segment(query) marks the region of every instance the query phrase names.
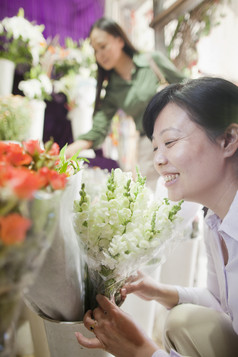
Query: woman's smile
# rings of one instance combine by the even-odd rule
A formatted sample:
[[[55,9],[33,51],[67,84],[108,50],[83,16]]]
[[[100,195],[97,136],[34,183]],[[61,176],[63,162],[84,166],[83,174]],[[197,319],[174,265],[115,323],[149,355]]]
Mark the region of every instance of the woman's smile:
[[[168,186],[173,183],[178,179],[179,175],[178,173],[176,174],[171,174],[163,175],[163,178],[165,182],[165,185]]]

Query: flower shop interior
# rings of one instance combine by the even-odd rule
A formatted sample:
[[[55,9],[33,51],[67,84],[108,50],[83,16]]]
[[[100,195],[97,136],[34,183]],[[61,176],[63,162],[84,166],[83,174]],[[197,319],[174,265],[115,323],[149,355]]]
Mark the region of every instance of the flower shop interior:
[[[0,140],[13,143],[36,139],[42,145],[53,140],[64,154],[64,148],[91,129],[96,89],[97,66],[89,39],[89,31],[94,22],[103,16],[113,19],[124,28],[129,38],[139,51],[148,52],[158,50],[169,57],[179,71],[189,78],[198,78],[205,75],[220,76],[238,84],[238,47],[234,45],[238,35],[238,2],[233,0],[72,0],[64,1],[0,0]],[[104,351],[92,353],[79,346],[74,336],[75,324],[82,325],[80,321],[75,321],[70,311],[68,320],[58,317],[50,320],[50,312],[43,317],[34,303],[29,304],[23,297],[10,332],[2,331],[10,340],[9,345],[14,346],[11,352],[4,351],[4,341],[0,340],[0,357],[42,357],[111,356]],[[181,239],[165,246],[159,263],[151,268],[144,264],[145,271],[163,283],[187,286],[204,286],[206,282],[206,258],[203,237],[203,211],[200,205],[191,203],[184,207],[182,214],[185,222]],[[99,148],[82,150],[79,155],[86,160],[87,180],[94,191],[95,182],[100,185],[111,170],[119,168],[124,172],[135,172],[137,144],[139,134],[131,117],[120,109],[112,119],[109,133]],[[71,284],[72,272],[82,274],[79,260],[76,268],[71,266],[75,241],[70,249],[55,237],[45,254],[42,264],[34,279],[40,281],[36,291],[36,301],[51,300],[53,311],[57,300],[62,311],[80,303],[82,286],[75,288],[77,281]],[[141,327],[160,345],[163,326],[168,311],[154,302],[147,302],[131,294],[120,307],[132,315]],[[61,235],[73,228],[65,220],[67,209],[72,210],[72,203],[80,189],[77,179],[61,197],[64,206],[59,215]],[[0,194],[0,267],[4,266],[4,246],[1,242],[3,229],[1,218],[3,194]],[[167,195],[159,179],[154,194],[155,199]],[[1,295],[5,290],[5,277],[0,275],[0,311],[8,302],[1,303]],[[52,282],[44,285],[42,269],[46,275],[52,274]],[[23,286],[22,295],[30,289]],[[54,143],[50,149],[47,153],[52,155]]]

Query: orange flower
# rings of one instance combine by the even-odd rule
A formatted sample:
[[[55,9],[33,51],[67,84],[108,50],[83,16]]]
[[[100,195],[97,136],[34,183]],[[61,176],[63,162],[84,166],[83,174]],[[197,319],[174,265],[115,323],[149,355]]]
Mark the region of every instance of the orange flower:
[[[3,217],[5,216],[0,217],[0,239],[4,244],[9,245],[15,244],[23,242],[26,236],[26,233],[28,229],[29,229],[31,225],[31,221],[27,218],[23,217],[17,213],[12,213],[7,216]]]
[[[43,168],[39,170],[39,176],[43,187],[48,185],[49,183],[54,190],[62,189],[65,187],[67,180],[67,175],[65,174],[60,174],[57,172],[46,167],[43,167]]]
[[[40,183],[41,187],[46,187],[49,183],[49,173],[50,169],[48,167],[44,167],[40,169],[37,174],[38,174],[39,180],[40,178]]]
[[[0,160],[1,160],[3,155],[5,155],[7,151],[9,146],[8,143],[4,142],[5,141],[0,141]]]
[[[4,162],[0,162],[0,187],[4,187],[11,176],[12,166],[9,165]]]
[[[26,153],[24,151],[22,147],[18,144],[10,143],[8,146],[8,148],[5,158],[8,163],[13,165],[16,166],[28,165],[31,163],[32,159],[32,157]]]
[[[46,50],[48,51],[52,54],[54,54],[56,51],[54,47],[55,46],[49,45],[48,49]]]
[[[59,174],[58,172],[51,170],[50,179],[50,181],[49,179],[51,185],[54,190],[58,190],[62,189],[66,186],[67,180],[67,175],[63,173],[64,174]]]
[[[23,144],[23,147],[27,153],[28,153],[32,156],[38,153],[39,154],[44,152],[45,151],[41,148],[40,143],[38,140],[30,140],[26,142],[21,143]]]
[[[27,198],[32,198],[34,191],[35,191],[41,187],[41,181],[36,173],[29,170],[30,169],[24,168],[19,168],[14,171],[11,178],[8,182],[9,182],[9,185],[18,197],[26,199]]]

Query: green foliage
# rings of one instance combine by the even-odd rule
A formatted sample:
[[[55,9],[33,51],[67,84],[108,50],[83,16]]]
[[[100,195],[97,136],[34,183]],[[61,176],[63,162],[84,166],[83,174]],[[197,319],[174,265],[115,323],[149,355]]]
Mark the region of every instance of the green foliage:
[[[23,97],[16,95],[18,96],[9,95],[11,96],[6,96],[0,97],[0,140],[12,140],[21,141],[26,139],[28,131],[30,127],[31,121],[31,110],[29,102],[27,98]]]

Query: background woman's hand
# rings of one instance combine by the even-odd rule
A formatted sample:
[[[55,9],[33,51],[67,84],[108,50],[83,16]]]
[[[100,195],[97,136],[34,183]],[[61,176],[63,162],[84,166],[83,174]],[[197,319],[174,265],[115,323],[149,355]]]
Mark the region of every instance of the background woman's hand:
[[[150,357],[159,347],[148,337],[147,337],[143,330],[139,328],[130,316],[123,311],[111,301],[102,295],[98,295],[97,298],[99,305],[93,312],[89,310],[85,315],[84,320],[84,324],[87,329],[93,331],[96,337],[92,338],[87,338],[80,333],[76,333],[77,341],[83,346],[89,348],[101,348],[118,357]]]
[[[68,159],[72,157],[76,152],[80,150],[80,151],[90,149],[92,146],[92,141],[82,140],[78,140],[76,141],[75,141],[71,144],[67,146],[66,151],[66,159]]]

